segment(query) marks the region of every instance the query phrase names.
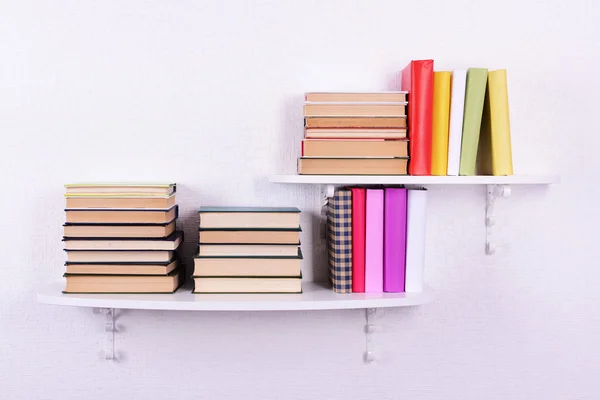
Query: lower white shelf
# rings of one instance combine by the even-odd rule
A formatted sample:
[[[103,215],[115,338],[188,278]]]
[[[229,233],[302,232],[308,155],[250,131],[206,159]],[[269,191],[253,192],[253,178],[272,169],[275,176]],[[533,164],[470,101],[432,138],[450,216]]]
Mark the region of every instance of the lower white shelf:
[[[44,287],[38,292],[37,300],[41,303],[66,306],[124,309],[201,311],[258,311],[305,310],[360,309],[414,306],[424,304],[434,300],[433,292],[427,287],[422,293],[386,293],[372,294],[362,293],[342,294],[336,293],[323,284],[308,282],[303,282],[303,293],[299,294],[192,294],[188,288],[180,288],[175,294],[63,294],[64,283],[57,282]]]

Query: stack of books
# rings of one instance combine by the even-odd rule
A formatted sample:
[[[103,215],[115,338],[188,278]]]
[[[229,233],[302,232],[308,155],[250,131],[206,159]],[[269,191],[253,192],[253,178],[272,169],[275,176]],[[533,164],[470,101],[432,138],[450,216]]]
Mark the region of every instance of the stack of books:
[[[305,138],[302,144],[302,156],[298,161],[298,173],[320,175],[407,175],[408,152],[406,111],[407,105],[407,92],[397,92],[345,93],[322,92],[306,94],[304,108]]]
[[[199,245],[198,255],[195,259],[193,276],[195,287],[193,293],[301,293],[301,267],[302,253],[300,247],[300,210],[296,208],[253,208],[231,207],[200,208]]]
[[[410,102],[408,109],[408,135],[410,142],[410,161],[408,173],[412,175],[460,176],[486,175],[513,175],[507,75],[507,71],[503,69],[491,71],[485,68],[469,68],[468,70],[434,71],[434,60],[414,60],[403,70],[401,88],[409,92]]]
[[[342,293],[422,292],[423,282],[427,193],[426,189],[409,189],[394,187],[372,188],[339,188],[329,200],[327,214],[329,265],[329,274],[334,291]]]
[[[66,222],[64,226],[64,248],[67,254],[65,293],[173,293],[180,285],[183,274],[179,273],[176,251],[183,240],[183,233],[176,231],[176,220],[178,216],[175,194],[176,184],[105,184],[83,183],[66,185]]]

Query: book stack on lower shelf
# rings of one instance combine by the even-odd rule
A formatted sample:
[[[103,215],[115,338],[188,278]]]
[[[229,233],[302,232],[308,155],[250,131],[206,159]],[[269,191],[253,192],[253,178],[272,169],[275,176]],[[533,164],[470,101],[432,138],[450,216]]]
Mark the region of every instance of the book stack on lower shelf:
[[[407,92],[337,93],[330,93],[306,93],[304,105],[305,137],[302,144],[302,156],[298,161],[298,174],[318,175],[403,175],[407,173],[408,153],[406,109],[407,103]]]
[[[300,247],[300,209],[294,208],[205,207],[199,210],[200,221],[199,232],[199,250],[194,262],[194,293],[298,293],[302,292],[301,281],[301,269],[302,253]]]
[[[99,184],[85,183],[66,185],[66,222],[64,226],[64,248],[67,254],[65,293],[172,293],[180,286],[183,276],[179,271],[176,252],[183,239],[183,233],[175,230],[178,208],[175,202],[176,184]]]
[[[408,189],[395,187],[375,188],[362,188],[355,187],[336,190],[333,197],[328,200],[327,221],[327,239],[329,258],[329,275],[334,291],[341,293],[382,293],[421,292],[423,288],[423,272],[424,264],[427,191],[423,189]]]

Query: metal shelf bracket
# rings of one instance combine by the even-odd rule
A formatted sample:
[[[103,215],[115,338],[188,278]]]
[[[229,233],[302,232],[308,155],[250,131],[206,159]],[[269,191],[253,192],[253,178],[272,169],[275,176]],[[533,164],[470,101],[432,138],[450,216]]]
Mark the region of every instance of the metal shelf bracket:
[[[93,314],[100,314],[104,315],[105,319],[104,325],[105,337],[104,360],[116,360],[115,349],[115,332],[117,331],[115,321],[116,309],[112,308],[93,308]]]
[[[494,208],[496,199],[499,197],[510,197],[511,193],[511,189],[509,185],[500,185],[492,184],[487,186],[486,203],[485,214],[486,236],[485,251],[487,255],[491,255],[495,253],[496,249],[493,239],[493,227],[496,223]]]
[[[375,325],[374,320],[382,315],[382,310],[377,308],[367,308],[365,312],[366,323],[364,328],[366,343],[366,349],[364,355],[364,363],[373,363],[376,359],[376,351],[374,341],[374,334],[377,330],[377,326]]]

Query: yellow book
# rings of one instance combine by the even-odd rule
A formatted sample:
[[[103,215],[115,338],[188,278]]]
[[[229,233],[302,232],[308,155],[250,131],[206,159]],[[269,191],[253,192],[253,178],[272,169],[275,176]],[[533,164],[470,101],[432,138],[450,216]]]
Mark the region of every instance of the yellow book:
[[[507,80],[507,74],[505,69],[490,71],[488,74],[488,89],[486,95],[486,103],[484,111],[484,121],[482,125],[482,129],[481,136],[483,140],[482,147],[479,156],[478,164],[483,166],[480,172],[497,176],[513,175],[513,173],[510,125]]]
[[[434,73],[433,104],[432,137],[432,156],[431,175],[442,176],[447,175],[448,153],[449,125],[451,86],[451,71],[440,71]]]

